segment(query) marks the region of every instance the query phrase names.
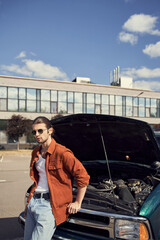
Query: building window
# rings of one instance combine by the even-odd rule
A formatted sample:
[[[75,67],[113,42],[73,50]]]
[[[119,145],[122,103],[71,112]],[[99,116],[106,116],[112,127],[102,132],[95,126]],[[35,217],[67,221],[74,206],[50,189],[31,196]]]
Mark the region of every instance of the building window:
[[[140,106],[139,109],[139,115],[138,113],[139,117],[145,117],[145,108]]]
[[[67,93],[64,91],[58,91],[58,113],[63,114],[63,113],[67,113],[67,101],[66,103],[67,97]]]
[[[145,99],[143,98],[139,98],[139,106],[140,106],[144,107],[145,105]]]
[[[150,115],[150,108],[148,107],[146,107],[146,117],[150,117],[151,113]]]
[[[37,106],[37,112],[41,112],[41,101],[38,100],[36,103],[37,104],[36,108]]]
[[[151,99],[151,107],[156,107],[157,105],[157,100],[155,99]]]
[[[67,95],[68,99],[68,102],[72,102],[73,104],[74,100],[74,96],[73,92],[68,92],[68,97]]]
[[[99,94],[95,94],[95,104],[101,104],[101,95]]]
[[[27,100],[27,112],[36,112],[36,101],[32,100]]]
[[[0,87],[0,98],[7,98],[7,87]]]
[[[36,100],[36,89],[27,89],[27,100]]]
[[[10,87],[8,87],[8,96],[9,100],[10,98],[14,99],[18,99],[18,88]]]
[[[116,96],[116,100],[115,113],[117,116],[122,116],[122,96]]]
[[[63,114],[67,113],[67,109],[66,102],[58,102],[58,113]]]
[[[126,115],[127,117],[132,116],[133,116],[133,109],[132,106],[133,108],[132,97],[128,97],[127,95],[126,100]]]
[[[108,95],[102,95],[102,104],[108,104]]]
[[[0,111],[7,111],[7,100],[5,99],[0,99]]]
[[[151,109],[150,117],[156,117],[157,115],[157,109],[153,107]]]
[[[124,96],[122,96],[122,116],[126,116],[126,97]]]
[[[90,103],[94,104],[94,94],[87,93],[87,104]]]
[[[0,86],[0,111],[24,112],[51,113],[55,114],[60,113],[64,114],[66,113],[70,114],[79,113],[87,113],[108,114],[120,116],[135,117],[160,117],[160,99],[150,98],[137,97],[125,96],[118,96],[105,94],[84,92],[86,93],[79,92],[50,90],[44,89],[40,89],[17,87],[8,87]]]
[[[19,99],[26,99],[26,89],[24,88],[19,88]]]
[[[24,100],[19,100],[19,111],[21,112],[25,112],[26,110],[26,101]]]
[[[41,100],[44,101],[42,100],[46,101],[50,101],[50,90],[41,90]]]
[[[74,106],[74,111],[75,115],[77,113],[82,113],[82,103],[75,103]]]
[[[116,96],[116,105],[118,106],[122,106],[122,96]]]
[[[94,104],[89,104],[88,102],[87,107],[87,113],[94,113]]]
[[[112,115],[115,115],[115,106],[114,105],[110,105],[110,113],[108,114]]]
[[[57,101],[57,91],[53,90],[51,92],[51,101]]]
[[[109,114],[109,106],[106,104],[102,104],[101,107],[102,114]]]
[[[67,113],[72,114],[74,113],[74,93],[72,92],[68,92],[67,97],[68,102],[67,105]]]
[[[7,142],[7,138],[6,131],[1,131],[0,129],[0,143],[2,144],[6,144]]]
[[[109,114],[109,103],[108,105],[109,101],[109,96],[107,95],[102,94],[101,99],[102,100],[101,111],[102,114]]]
[[[74,113],[82,113],[83,112],[82,109],[82,95],[83,97],[82,93],[79,93],[75,92],[75,98],[74,109]]]
[[[13,111],[17,112],[18,110],[18,100],[14,99],[8,99],[8,111]]]
[[[133,107],[133,116],[138,117],[138,107]]]
[[[56,114],[57,112],[57,102],[51,102],[51,113],[52,113]]]
[[[115,109],[116,113],[114,113],[118,116],[122,116],[122,106],[118,106],[116,105]]]
[[[68,112],[69,114],[73,114],[74,112],[74,110],[73,103],[68,103]]]
[[[109,112],[110,115],[115,115],[115,96],[114,95],[110,95],[109,98],[109,106],[110,104],[109,109],[110,109]]]
[[[96,114],[100,114],[101,112],[101,105],[99,104],[95,104],[95,112]]]
[[[86,103],[87,109],[87,113],[94,113],[94,94],[87,93],[87,105]]]
[[[138,107],[138,99],[139,98],[135,97],[133,99],[133,105],[134,107]]]
[[[66,102],[66,92],[64,91],[58,91],[58,101],[61,102]]]
[[[150,104],[150,98],[146,98],[146,107],[150,107],[151,102]]]
[[[82,93],[79,93],[75,92],[75,103],[82,103]]]
[[[110,95],[109,97],[110,101],[110,105],[115,105],[115,96],[114,95]]]
[[[139,117],[145,117],[146,116],[145,111],[145,99],[143,98],[139,98],[139,115],[138,113]]]
[[[44,113],[50,113],[50,102],[48,101],[41,101],[41,112]]]
[[[157,117],[157,99],[151,99],[151,117]]]

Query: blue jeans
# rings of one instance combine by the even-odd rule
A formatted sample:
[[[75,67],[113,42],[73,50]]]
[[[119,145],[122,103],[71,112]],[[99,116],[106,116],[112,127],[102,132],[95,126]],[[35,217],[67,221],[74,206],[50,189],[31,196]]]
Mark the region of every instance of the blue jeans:
[[[50,199],[46,200],[43,198],[41,198],[37,199],[33,196],[30,201],[27,210],[27,214],[26,218],[24,236],[24,240],[51,240],[52,237],[56,229],[56,225],[54,215],[53,215],[50,203]]]

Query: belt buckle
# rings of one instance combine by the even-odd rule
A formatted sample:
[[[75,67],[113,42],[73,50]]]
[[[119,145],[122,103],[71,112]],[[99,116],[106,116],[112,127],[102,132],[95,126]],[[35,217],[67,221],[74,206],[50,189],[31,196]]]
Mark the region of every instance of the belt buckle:
[[[41,194],[41,198],[45,198],[45,193],[42,192]]]

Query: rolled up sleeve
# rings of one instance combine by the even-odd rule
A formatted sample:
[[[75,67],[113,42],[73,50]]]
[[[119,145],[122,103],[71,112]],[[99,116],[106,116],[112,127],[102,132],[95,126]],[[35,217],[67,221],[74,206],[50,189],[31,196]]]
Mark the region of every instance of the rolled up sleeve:
[[[80,187],[84,187],[88,185],[89,183],[90,176],[88,174],[85,168],[81,162],[75,157],[73,153],[69,152],[65,152],[63,157],[63,161],[65,169],[76,179],[77,186]]]

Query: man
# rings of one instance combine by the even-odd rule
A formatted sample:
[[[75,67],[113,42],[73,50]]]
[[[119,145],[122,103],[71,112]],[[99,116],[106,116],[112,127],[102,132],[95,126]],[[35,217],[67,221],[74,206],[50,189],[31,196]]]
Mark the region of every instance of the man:
[[[39,144],[40,145],[33,150],[30,166],[30,176],[34,182],[29,195],[26,210],[26,219],[24,236],[24,240],[50,240],[58,225],[66,220],[69,214],[77,213],[81,206],[89,180],[89,175],[83,166],[70,150],[56,142],[52,137],[53,132],[54,130],[49,120],[44,117],[38,117],[33,121],[32,132]],[[78,190],[76,200],[72,203],[72,188],[73,178],[76,179]]]

